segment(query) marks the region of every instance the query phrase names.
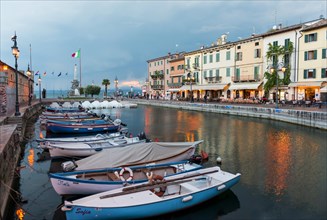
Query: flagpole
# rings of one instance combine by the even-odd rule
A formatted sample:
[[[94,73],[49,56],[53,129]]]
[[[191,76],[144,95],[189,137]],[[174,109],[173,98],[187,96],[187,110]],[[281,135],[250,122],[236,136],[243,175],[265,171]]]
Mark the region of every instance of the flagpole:
[[[81,49],[79,49],[80,53],[79,56],[80,54],[79,58],[79,62],[80,68],[79,67],[80,71],[80,89],[82,86],[82,79],[81,66]]]

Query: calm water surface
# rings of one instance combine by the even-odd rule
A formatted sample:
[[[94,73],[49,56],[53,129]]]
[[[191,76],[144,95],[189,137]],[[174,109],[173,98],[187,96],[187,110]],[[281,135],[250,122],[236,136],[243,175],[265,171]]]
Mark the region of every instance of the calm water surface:
[[[326,202],[326,154],[327,132],[320,130],[279,122],[266,120],[180,110],[166,108],[139,106],[135,109],[120,109],[106,110],[99,113],[110,113],[113,118],[121,118],[123,122],[127,124],[131,133],[137,134],[144,130],[148,137],[154,140],[156,138],[160,141],[187,141],[204,140],[199,149],[206,151],[209,155],[209,162],[203,163],[205,167],[215,166],[217,156],[222,158],[221,169],[233,173],[242,173],[241,181],[230,190],[219,197],[192,209],[156,218],[157,219],[310,219],[327,219]],[[27,167],[20,170],[20,185],[18,190],[28,202],[22,206],[25,212],[23,219],[65,219],[57,207],[62,203],[63,198],[57,195],[53,189],[47,175],[51,164],[51,160],[43,160],[41,151],[33,140],[39,133],[39,124],[37,122],[31,126],[30,138],[25,149],[25,156],[20,165]]]

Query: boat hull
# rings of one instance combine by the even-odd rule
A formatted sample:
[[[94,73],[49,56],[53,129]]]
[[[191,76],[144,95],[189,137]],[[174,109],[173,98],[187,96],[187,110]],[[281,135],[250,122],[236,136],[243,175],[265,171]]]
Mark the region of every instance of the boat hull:
[[[117,132],[119,128],[120,127],[112,124],[87,125],[67,125],[51,123],[48,123],[47,126],[47,130],[53,133],[68,133],[72,134],[91,133],[97,133],[106,132]]]
[[[50,173],[49,176],[50,180],[55,191],[60,195],[75,195],[79,194],[88,195],[98,193],[115,189],[123,187],[126,182],[124,182],[117,178],[114,174],[115,171],[120,172],[121,168],[109,168],[107,169],[98,170],[90,171],[85,171],[61,173]],[[182,162],[177,162],[165,164],[161,164],[149,166],[142,166],[130,167],[134,174],[134,179],[128,182],[129,185],[138,183],[147,182],[148,180],[145,175],[135,170],[144,169],[150,170],[156,175],[160,175],[164,176],[164,172],[168,172],[167,175],[170,176],[178,173],[179,174],[197,170],[202,168],[202,165],[193,164],[186,162],[180,161]],[[87,178],[81,178],[82,175],[86,175]],[[175,173],[171,172],[176,169]],[[116,178],[113,182],[112,178]],[[111,181],[106,178],[111,178]],[[127,179],[128,175],[124,177]]]

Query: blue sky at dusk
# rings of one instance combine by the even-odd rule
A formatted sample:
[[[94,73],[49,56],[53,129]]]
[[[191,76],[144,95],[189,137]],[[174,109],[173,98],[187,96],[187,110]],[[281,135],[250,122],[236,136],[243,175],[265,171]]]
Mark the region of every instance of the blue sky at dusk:
[[[101,85],[102,80],[106,78],[110,80],[112,89],[114,78],[118,77],[119,85],[134,86],[145,81],[147,74],[147,60],[172,53],[183,51],[190,51],[198,49],[202,46],[209,46],[223,34],[228,32],[228,41],[235,41],[241,38],[247,38],[253,33],[262,33],[267,31],[277,24],[286,26],[317,19],[322,15],[326,18],[327,10],[326,1],[288,1],[284,0],[266,1],[238,1],[232,0],[224,1],[83,1],[18,1],[0,0],[0,60],[14,67],[14,58],[11,52],[12,43],[11,38],[16,30],[20,57],[18,61],[18,68],[25,71],[30,60],[30,43],[32,50],[32,67],[34,71],[47,72],[46,76],[42,77],[43,86],[48,89],[69,89],[73,78],[74,64],[79,64],[77,59],[70,56],[81,47],[82,55],[82,82],[83,86],[91,84]],[[62,71],[61,77],[56,76]]]

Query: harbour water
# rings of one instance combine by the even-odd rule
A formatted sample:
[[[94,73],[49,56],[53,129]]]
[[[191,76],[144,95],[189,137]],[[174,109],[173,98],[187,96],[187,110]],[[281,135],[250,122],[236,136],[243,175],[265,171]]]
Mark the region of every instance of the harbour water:
[[[326,131],[276,121],[232,116],[201,112],[185,111],[174,109],[144,106],[139,105],[138,108],[128,109],[114,109],[98,111],[101,113],[110,114],[112,118],[119,118],[128,125],[129,131],[135,135],[144,131],[149,138],[161,141],[187,141],[204,140],[199,149],[206,151],[209,155],[209,160],[202,165],[206,167],[215,166],[217,157],[222,157],[221,169],[233,173],[242,173],[241,181],[230,190],[215,199],[189,210],[158,217],[153,219],[313,219],[327,219],[326,202],[326,177],[327,165],[326,161],[327,137]],[[34,139],[39,133],[39,125],[37,121],[30,126],[24,154],[21,164],[19,183],[17,191],[21,193],[23,203],[17,204],[14,219],[18,219],[16,214],[20,214],[24,220],[35,219],[64,219],[62,212],[58,208],[64,199],[56,194],[53,190],[47,174],[53,163],[38,147]]]

